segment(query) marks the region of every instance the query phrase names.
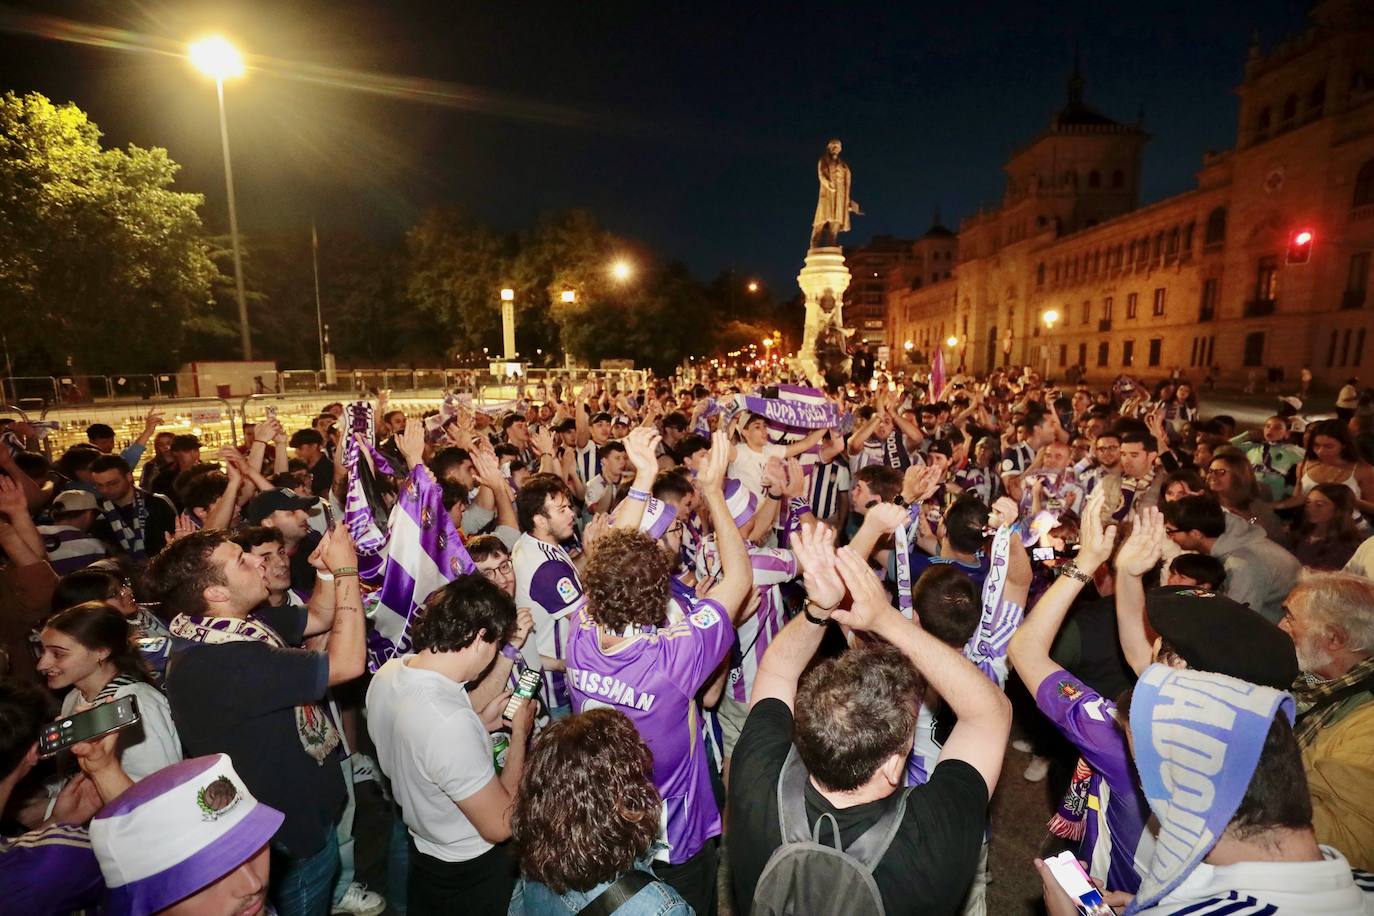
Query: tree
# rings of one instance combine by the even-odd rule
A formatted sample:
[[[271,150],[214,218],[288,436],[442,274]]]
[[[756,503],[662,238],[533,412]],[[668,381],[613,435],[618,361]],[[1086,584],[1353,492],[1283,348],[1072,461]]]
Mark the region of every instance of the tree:
[[[11,92],[0,96],[0,314],[20,371],[128,372],[162,370],[179,362],[188,326],[215,330],[216,317],[208,307],[220,273],[211,259],[198,213],[203,196],[171,190],[179,167],[161,148],[101,149],[99,130],[75,104],[55,105],[37,92],[19,96]]]
[[[453,208],[436,208],[427,212],[418,224],[407,233],[406,244],[409,266],[406,290],[410,302],[440,323],[449,353],[470,352],[485,346],[496,348],[500,345],[499,291],[508,280],[515,251],[514,240],[499,235]]]

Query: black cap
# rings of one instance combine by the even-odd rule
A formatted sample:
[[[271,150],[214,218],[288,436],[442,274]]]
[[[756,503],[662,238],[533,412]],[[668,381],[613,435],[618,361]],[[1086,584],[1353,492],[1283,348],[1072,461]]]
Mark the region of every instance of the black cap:
[[[170,447],[170,451],[191,451],[202,447],[198,437],[192,434],[180,434],[173,437]]]
[[[259,494],[249,501],[243,511],[244,518],[251,524],[256,525],[275,511],[293,511],[299,509],[308,512],[317,508],[317,499],[300,497],[288,489],[272,489]]]
[[[1203,588],[1174,586],[1148,592],[1146,600],[1147,617],[1150,626],[1191,668],[1235,677],[1249,682],[1282,690],[1288,690],[1299,673],[1294,642],[1284,631],[1254,610],[1227,597]]]
[[[594,424],[600,422],[604,422],[609,423],[613,422],[613,418],[611,414],[607,412],[602,411],[593,414],[590,419],[589,423]]]

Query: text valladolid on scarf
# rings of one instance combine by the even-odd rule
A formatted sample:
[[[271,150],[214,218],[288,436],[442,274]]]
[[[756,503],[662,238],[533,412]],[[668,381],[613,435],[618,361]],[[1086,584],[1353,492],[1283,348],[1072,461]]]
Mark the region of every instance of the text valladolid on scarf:
[[[171,621],[170,630],[174,636],[204,644],[220,644],[234,642],[261,642],[277,648],[285,648],[285,643],[273,629],[260,621],[225,617],[205,617],[180,614]],[[294,707],[296,726],[302,748],[321,766],[340,743],[339,733],[320,704],[309,704]]]

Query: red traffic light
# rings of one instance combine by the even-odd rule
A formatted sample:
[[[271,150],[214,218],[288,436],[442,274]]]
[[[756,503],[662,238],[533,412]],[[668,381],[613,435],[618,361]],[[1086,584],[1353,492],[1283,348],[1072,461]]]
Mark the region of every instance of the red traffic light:
[[[1301,264],[1306,263],[1310,260],[1314,238],[1314,233],[1309,229],[1298,229],[1291,235],[1288,247],[1286,260],[1288,264]]]

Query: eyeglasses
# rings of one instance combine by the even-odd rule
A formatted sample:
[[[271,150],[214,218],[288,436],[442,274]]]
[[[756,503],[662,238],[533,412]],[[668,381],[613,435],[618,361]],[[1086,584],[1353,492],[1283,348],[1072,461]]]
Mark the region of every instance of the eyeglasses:
[[[494,581],[497,576],[507,577],[513,574],[513,566],[511,560],[507,559],[495,566],[486,568],[479,567],[479,571],[483,576],[489,580]]]

